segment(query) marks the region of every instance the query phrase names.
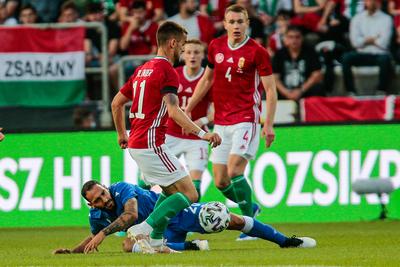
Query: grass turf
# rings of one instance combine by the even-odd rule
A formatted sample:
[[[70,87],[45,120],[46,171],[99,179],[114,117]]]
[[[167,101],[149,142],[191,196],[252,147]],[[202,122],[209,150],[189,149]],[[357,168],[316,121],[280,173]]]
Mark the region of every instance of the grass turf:
[[[396,221],[387,222],[335,223],[313,224],[285,224],[275,225],[277,229],[285,233],[309,236],[316,238],[318,243],[317,248],[311,249],[281,249],[275,244],[263,240],[235,242],[238,232],[228,231],[219,234],[207,235],[195,235],[188,237],[192,239],[201,238],[210,240],[211,251],[195,251],[172,255],[144,255],[121,252],[121,245],[123,238],[112,235],[105,240],[99,248],[99,252],[87,255],[78,254],[70,255],[52,255],[52,250],[61,247],[71,248],[85,238],[88,234],[88,228],[62,228],[0,229],[0,266],[122,266],[145,265],[199,265],[208,266],[283,265],[297,266],[301,265],[336,266],[400,266],[400,253],[398,253],[398,240],[400,240],[400,222]]]

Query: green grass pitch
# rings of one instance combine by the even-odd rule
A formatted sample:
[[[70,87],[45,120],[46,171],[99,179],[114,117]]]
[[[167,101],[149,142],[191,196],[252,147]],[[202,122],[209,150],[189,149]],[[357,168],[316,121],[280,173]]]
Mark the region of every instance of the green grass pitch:
[[[122,237],[110,236],[101,245],[98,253],[86,255],[81,254],[67,255],[52,255],[52,250],[61,247],[71,248],[88,235],[88,228],[58,228],[0,229],[0,266],[130,266],[139,265],[146,266],[150,265],[165,266],[248,266],[252,265],[293,266],[400,266],[399,242],[400,238],[400,221],[394,221],[380,222],[340,223],[310,224],[285,224],[273,225],[278,229],[289,235],[293,234],[309,236],[316,238],[318,243],[317,248],[311,249],[281,249],[274,244],[263,240],[236,242],[237,232],[227,231],[223,233],[210,235],[192,235],[190,239],[202,238],[209,240],[211,251],[197,251],[171,255],[146,255],[126,253],[121,252]]]

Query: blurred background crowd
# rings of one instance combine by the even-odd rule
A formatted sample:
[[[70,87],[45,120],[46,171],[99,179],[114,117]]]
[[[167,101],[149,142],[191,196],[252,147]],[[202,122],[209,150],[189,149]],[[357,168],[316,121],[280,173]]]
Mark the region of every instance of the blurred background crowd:
[[[40,0],[2,0],[0,4],[0,24],[7,25],[46,23],[98,22],[104,23],[108,32],[108,52],[110,91],[111,98],[118,89],[118,65],[121,57],[127,55],[150,55],[156,52],[156,33],[159,23],[166,20],[172,20],[185,26],[189,33],[188,38],[198,38],[207,45],[213,38],[224,35],[223,20],[224,10],[228,5],[236,3],[245,7],[248,11],[250,20],[249,35],[269,51],[280,99],[296,101],[309,96],[329,96],[386,95],[398,94],[398,89],[394,81],[396,77],[396,66],[400,61],[400,1],[394,0],[240,0],[233,1],[223,0]],[[94,29],[87,29],[85,40],[85,58],[87,67],[98,67],[101,63],[101,53],[100,34]],[[372,71],[377,77],[372,91],[365,93],[361,84],[356,82],[352,68],[361,66],[374,67]],[[87,101],[101,99],[101,92],[98,79],[87,76]],[[134,65],[128,64],[124,68],[127,78],[133,73]]]

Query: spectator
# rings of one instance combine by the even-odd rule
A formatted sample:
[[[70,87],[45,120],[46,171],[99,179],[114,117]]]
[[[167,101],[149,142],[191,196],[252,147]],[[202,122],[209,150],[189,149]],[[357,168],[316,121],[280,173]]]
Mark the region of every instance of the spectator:
[[[264,25],[260,19],[257,16],[255,9],[251,4],[251,0],[236,0],[236,4],[237,4],[243,7],[247,10],[249,17],[250,23],[248,28],[250,32],[248,34],[251,38],[255,39],[258,43],[264,46],[265,44],[265,37],[266,37],[264,33]]]
[[[73,114],[73,119],[74,127],[80,129],[87,129],[96,128],[96,123],[95,118],[93,112],[85,108],[79,107],[75,108]]]
[[[400,0],[389,0],[388,5],[388,9],[389,13],[393,16],[394,20],[395,34],[396,40],[395,42],[397,47],[399,47],[400,45]],[[395,57],[397,61],[400,61],[400,49],[397,48],[395,52]]]
[[[292,20],[291,24],[299,26],[305,29],[310,31],[315,32],[319,31],[318,26],[318,22],[320,21],[322,13],[325,7],[327,0],[294,0],[294,11],[296,15]]]
[[[108,38],[107,45],[108,51],[109,75],[110,79],[111,91],[112,92],[118,89],[118,67],[117,63],[118,59],[118,44],[120,36],[120,29],[116,22],[110,20],[105,16],[104,9],[102,4],[93,2],[88,4],[87,9],[86,20],[89,22],[100,22],[105,24],[108,34]],[[86,65],[90,67],[97,67],[101,66],[101,35],[97,29],[88,29],[86,33],[85,44],[86,61]],[[91,98],[97,98],[94,94]]]
[[[356,90],[354,86],[354,82],[352,70],[352,66],[378,66],[380,70],[379,73],[379,82],[377,90],[389,92],[389,86],[391,70],[391,56],[389,50],[390,41],[392,34],[392,21],[391,17],[380,10],[381,6],[381,0],[365,0],[365,6],[366,10],[361,13],[356,15],[351,21],[350,26],[350,41],[355,50],[344,54],[342,66],[345,86],[346,89],[349,94],[356,94]]]
[[[276,30],[270,36],[268,40],[268,44],[267,49],[271,56],[272,57],[276,52],[284,47],[284,37],[288,27],[290,23],[290,12],[285,10],[280,10],[278,13],[276,20]]]
[[[198,8],[197,1],[195,0],[179,0],[179,13],[176,15],[168,19],[181,25],[187,30],[189,39],[199,39],[203,42],[207,44],[214,38],[215,30],[213,24],[209,18],[200,14],[201,13],[197,12]]]
[[[266,28],[267,32],[270,33],[272,32],[273,25],[276,17],[279,15],[280,11],[292,12],[293,8],[293,5],[292,0],[260,0],[259,3],[258,8],[257,10],[259,14],[259,18],[263,23]]]
[[[122,31],[123,35],[120,41],[120,49],[125,51],[127,50],[129,55],[140,55],[155,54],[157,49],[156,32],[157,34],[158,24],[146,18],[146,6],[144,1],[135,1],[131,7],[129,16],[128,21],[124,23]]]
[[[78,22],[79,20],[79,12],[77,7],[73,1],[71,0],[63,3],[60,10],[60,15],[58,19],[58,22],[61,23],[71,23]]]
[[[8,1],[4,1],[7,15],[8,18],[13,18],[17,19],[18,16],[17,15],[20,2],[20,0],[6,0]]]
[[[21,4],[23,5],[30,4],[36,8],[37,12],[37,16],[39,17],[39,21],[45,23],[56,22],[60,7],[64,0],[21,0]]]
[[[303,45],[303,38],[301,30],[295,26],[289,26],[287,30],[285,38],[286,42],[286,47],[283,48],[276,53],[273,59],[273,69],[278,91],[280,95],[280,98],[284,98],[297,101],[302,97],[315,96],[325,96],[321,83],[322,79],[321,65],[318,56],[314,50]]]
[[[31,24],[38,23],[38,19],[37,12],[34,6],[30,4],[25,4],[27,5],[22,6],[20,10],[19,19],[20,24]]]
[[[8,17],[6,8],[6,4],[4,3],[0,3],[0,25],[17,25],[18,23],[18,22],[15,18],[11,17]]]
[[[219,35],[220,33],[224,32],[223,20],[224,18],[225,9],[227,8],[231,1],[229,0],[200,0],[200,13],[204,16],[210,16],[211,21],[214,23],[214,27]]]
[[[3,130],[4,129],[0,127],[0,142],[4,140],[5,136],[2,132]]]
[[[145,0],[147,16],[148,19],[150,19],[155,22],[158,22],[164,19],[164,9],[163,0]],[[129,20],[129,8],[133,5],[135,1],[141,1],[139,0],[119,0],[118,7],[118,12],[120,21],[125,22]]]

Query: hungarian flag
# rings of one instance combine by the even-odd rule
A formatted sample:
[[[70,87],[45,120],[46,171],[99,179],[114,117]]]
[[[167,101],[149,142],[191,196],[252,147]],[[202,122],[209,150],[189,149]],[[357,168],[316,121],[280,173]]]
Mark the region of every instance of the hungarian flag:
[[[39,106],[43,107],[66,106],[76,104],[82,101],[85,95],[85,72],[84,49],[84,41],[85,31],[83,27],[63,29],[41,29],[30,27],[0,27],[0,106]]]

